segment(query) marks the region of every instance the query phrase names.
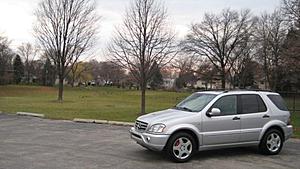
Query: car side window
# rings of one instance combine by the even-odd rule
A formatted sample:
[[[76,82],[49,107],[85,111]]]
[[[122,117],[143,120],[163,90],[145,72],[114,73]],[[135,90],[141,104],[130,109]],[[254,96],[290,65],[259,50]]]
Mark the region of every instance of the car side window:
[[[267,110],[267,108],[264,102],[261,97],[257,95],[257,99],[259,108],[259,112],[266,112]]]
[[[277,108],[284,111],[288,111],[288,108],[286,106],[284,101],[280,95],[268,95],[268,98],[275,104]]]
[[[237,96],[233,95],[229,95],[231,96],[226,96],[222,97],[214,103],[212,107],[210,108],[217,108],[221,110],[221,112],[220,116],[233,115],[237,114]]]
[[[244,114],[254,113],[263,112],[267,111],[267,109],[263,101],[260,96],[253,94],[249,94],[245,95],[241,95],[240,97],[241,109],[242,107],[241,113]]]

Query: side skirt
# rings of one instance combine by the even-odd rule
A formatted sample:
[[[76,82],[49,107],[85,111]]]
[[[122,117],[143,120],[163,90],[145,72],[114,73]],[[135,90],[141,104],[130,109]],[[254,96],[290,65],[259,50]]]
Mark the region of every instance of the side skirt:
[[[259,145],[259,141],[252,141],[254,142],[250,142],[234,143],[225,144],[211,145],[205,145],[199,146],[199,151],[209,150],[218,149],[226,148],[241,147],[257,146]]]

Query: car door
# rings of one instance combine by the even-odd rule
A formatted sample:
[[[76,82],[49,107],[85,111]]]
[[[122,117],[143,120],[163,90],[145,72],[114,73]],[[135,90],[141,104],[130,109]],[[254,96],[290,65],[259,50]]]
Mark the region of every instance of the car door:
[[[238,112],[240,114],[241,122],[241,142],[248,142],[257,141],[259,140],[259,136],[261,132],[263,127],[270,119],[269,113],[267,109],[265,104],[262,99],[258,94],[244,94],[238,96],[239,109]]]
[[[221,111],[220,115],[211,117],[207,114],[203,116],[202,126],[203,136],[203,145],[213,145],[233,143],[239,142],[240,138],[240,127],[241,127],[239,114],[238,116],[237,111],[237,96],[235,95],[228,95],[220,98],[214,103],[208,111],[209,112],[213,108],[217,108]]]

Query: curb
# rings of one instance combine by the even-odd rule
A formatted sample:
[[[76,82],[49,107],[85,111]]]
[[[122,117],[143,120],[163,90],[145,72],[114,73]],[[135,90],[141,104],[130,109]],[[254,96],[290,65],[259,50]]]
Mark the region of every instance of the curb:
[[[83,123],[88,123],[103,124],[117,125],[124,126],[134,126],[134,123],[127,122],[113,121],[104,120],[88,119],[84,119],[77,118],[73,119],[74,122]]]
[[[134,123],[127,122],[113,121],[108,121],[108,124],[114,125],[118,125],[129,126],[134,126]]]
[[[36,117],[43,118],[46,116],[43,114],[32,113],[26,112],[18,112],[15,114],[22,116],[27,116]]]
[[[74,122],[85,123],[95,123],[95,120],[91,119],[82,119],[77,118],[73,119]]]
[[[99,124],[108,124],[110,122],[107,120],[94,120],[94,123]]]

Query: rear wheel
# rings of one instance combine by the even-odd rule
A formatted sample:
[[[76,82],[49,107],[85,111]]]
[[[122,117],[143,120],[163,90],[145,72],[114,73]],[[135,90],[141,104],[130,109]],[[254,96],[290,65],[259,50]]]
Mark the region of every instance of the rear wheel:
[[[192,155],[193,155],[196,148],[195,140],[190,134],[182,132],[172,135],[171,137],[167,144],[166,150],[168,155],[171,159],[172,160],[176,162],[186,162],[191,159]]]
[[[275,129],[270,129],[270,130],[266,132],[262,140],[261,141],[259,148],[262,153],[268,155],[274,155],[278,154],[281,150],[283,145],[283,136],[281,132],[279,130]]]

